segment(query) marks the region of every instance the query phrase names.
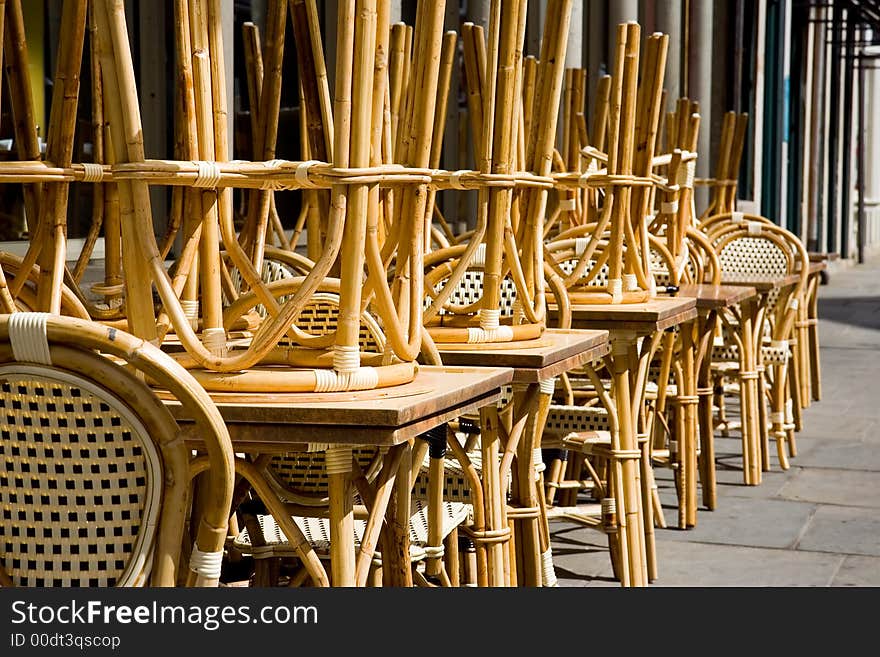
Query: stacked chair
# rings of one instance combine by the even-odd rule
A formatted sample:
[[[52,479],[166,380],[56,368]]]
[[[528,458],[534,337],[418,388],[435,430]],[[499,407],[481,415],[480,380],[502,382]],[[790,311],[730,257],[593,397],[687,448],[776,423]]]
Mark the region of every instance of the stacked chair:
[[[572,0],[549,0],[540,57],[524,57],[527,3],[492,1],[487,29],[466,23],[459,34],[443,31],[445,2],[419,2],[415,25],[390,24],[390,0],[339,1],[334,86],[331,94],[316,0],[269,0],[264,33],[248,22],[243,32],[250,120],[248,159],[231,159],[220,0],[174,0],[175,82],[174,159],[147,159],[124,4],[117,0],[65,0],[46,153],[38,147],[21,0],[7,0],[1,25],[18,160],[0,165],[3,182],[22,184],[30,244],[23,258],[0,253],[0,406],[6,419],[0,440],[0,586],[110,585],[217,586],[226,565],[249,563],[254,586],[327,586],[350,577],[359,586],[385,585],[389,550],[385,513],[400,488],[412,501],[408,525],[412,582],[425,587],[516,583],[517,550],[540,562],[539,584],[555,585],[550,521],[572,520],[606,533],[612,567],[623,585],[646,584],[659,576],[654,527],[666,527],[653,468],[672,467],[679,499],[693,489],[680,445],[696,399],[687,393],[690,325],[641,338],[635,372],[647,394],[617,408],[625,374],[610,356],[539,383],[538,400],[521,385],[506,388],[500,403],[434,427],[403,445],[380,447],[327,444],[318,433],[301,451],[269,454],[236,453],[217,404],[230,398],[385,393],[413,382],[422,365],[442,365],[441,351],[539,347],[548,327],[570,328],[572,304],[645,304],[688,283],[712,283],[752,274],[797,275],[797,282],[768,296],[758,335],[760,394],[740,411],[758,417],[765,438],[759,462],[769,468],[769,437],[786,469],[809,394],[808,308],[816,302],[803,244],[769,219],[736,212],[736,179],[745,131],[745,116],[726,115],[715,179],[695,180],[699,106],[684,98],[664,117],[666,35],[643,35],[635,22],[617,27],[612,73],[598,80],[596,105],[587,121],[585,70],[563,68]],[[440,169],[454,67],[464,70],[474,170]],[[300,161],[277,159],[285,50],[295,50],[300,84]],[[729,431],[726,405],[743,346],[731,333],[735,312],[712,332],[718,429]],[[71,267],[66,262],[70,183],[89,185],[93,213],[84,248]],[[91,70],[92,162],[74,161],[82,61]],[[473,228],[457,234],[442,212],[438,194],[477,196]],[[150,186],[171,190],[164,230],[156,236]],[[89,288],[87,272],[99,236],[106,246],[102,272]],[[286,231],[281,193],[300,201],[292,232]],[[694,184],[712,187],[710,206],[697,218]],[[356,563],[349,563],[338,537],[352,537]],[[627,560],[642,548],[647,564]]]

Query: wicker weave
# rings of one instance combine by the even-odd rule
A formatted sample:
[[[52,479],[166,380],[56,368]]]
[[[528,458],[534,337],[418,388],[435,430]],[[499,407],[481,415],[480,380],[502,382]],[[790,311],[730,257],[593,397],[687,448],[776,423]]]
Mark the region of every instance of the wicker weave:
[[[209,498],[192,520],[197,533],[188,581],[198,585],[216,585],[233,484],[233,452],[221,415],[191,376],[157,348],[121,331],[85,320],[39,313],[0,314],[0,574],[19,586],[94,586],[171,585],[188,580],[178,568],[182,548],[190,470],[208,474],[204,481]],[[139,371],[167,389],[196,424],[204,440],[205,454],[196,466],[179,437],[182,432],[158,397],[134,374]]]
[[[160,496],[161,462],[146,429],[125,403],[109,390],[83,378],[48,366],[0,367],[0,409],[4,421],[0,436],[0,504],[3,521],[0,525],[0,546],[8,575],[20,586],[109,586],[134,584],[149,574],[148,549],[153,540]]]
[[[240,532],[233,542],[233,546],[244,554],[251,554],[254,558],[291,557],[297,556],[274,519],[271,515],[261,514],[257,517],[266,545],[254,547],[247,529]],[[293,520],[303,532],[310,545],[321,558],[329,558],[330,542],[330,523],[326,518],[294,516]],[[426,556],[424,548],[428,545],[428,516],[427,505],[420,500],[413,500],[414,511],[410,519],[409,530],[411,547],[410,551],[413,562]],[[461,503],[445,502],[443,506],[443,529],[442,534],[444,538],[468,518],[468,510],[466,505]],[[354,523],[354,544],[359,549],[367,521],[356,519]],[[375,557],[381,562],[381,553],[377,552]]]

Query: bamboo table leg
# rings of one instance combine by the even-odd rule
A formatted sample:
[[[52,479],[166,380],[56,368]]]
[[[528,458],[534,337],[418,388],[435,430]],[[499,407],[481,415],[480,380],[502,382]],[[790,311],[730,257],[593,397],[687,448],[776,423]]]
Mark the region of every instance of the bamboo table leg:
[[[356,567],[354,542],[353,487],[351,476],[352,451],[350,446],[333,446],[326,451],[326,465],[329,482],[329,498],[330,502],[329,513],[331,541],[331,577],[333,587],[352,587],[356,585]]]
[[[696,346],[694,338],[695,322],[682,323],[680,334],[682,342],[682,365],[684,390],[680,391],[678,398],[683,416],[683,432],[679,448],[682,469],[685,473],[682,499],[684,528],[695,526],[697,505],[696,499],[697,461],[696,439],[697,423],[696,405],[698,401],[696,394],[695,365],[695,352]]]
[[[517,550],[517,583],[521,586],[541,586],[541,554],[539,540],[539,513],[535,483],[534,450],[536,445],[540,445],[540,433],[541,427],[537,426],[539,388],[538,384],[530,384],[524,387],[514,386],[513,414],[515,419],[514,424],[524,421],[524,428],[517,449],[515,483],[511,505],[515,510],[515,518]]]
[[[717,505],[717,488],[715,458],[712,398],[713,394],[711,367],[712,360],[711,355],[712,340],[717,320],[717,313],[711,312],[699,318],[699,344],[697,369],[698,425],[700,444],[700,475],[702,491],[702,500],[707,509],[714,510]]]
[[[641,455],[638,449],[632,409],[635,396],[631,387],[632,362],[638,362],[636,334],[624,331],[611,331],[611,363],[613,395],[618,414],[619,428],[617,445],[611,445],[619,461],[620,487],[623,496],[618,499],[618,520],[622,536],[620,541],[626,543],[626,557],[628,563],[631,586],[646,586],[647,580],[646,548],[643,526],[641,495],[637,460]]]
[[[524,586],[552,585],[555,578],[553,571],[548,522],[539,472],[539,465],[544,465],[541,456],[541,439],[555,384],[555,379],[551,379],[514,390],[514,417],[525,419],[525,425],[517,447],[517,470],[512,503],[520,507],[521,511],[516,519],[516,533],[518,561],[517,584]]]
[[[760,323],[758,319],[759,306],[755,299],[746,299],[741,305],[741,314],[739,330],[740,342],[740,369],[739,374],[741,394],[741,411],[744,455],[743,460],[744,483],[748,485],[758,485],[761,481],[761,465],[766,442],[766,425],[764,409],[764,392],[762,370],[759,365],[760,359]]]
[[[497,407],[490,405],[480,409],[481,433],[481,445],[483,472],[484,504],[486,508],[486,531],[489,536],[509,531],[506,516],[505,496],[501,486],[500,475],[498,468],[499,458],[499,435],[500,423]],[[487,553],[486,558],[487,580],[489,586],[496,587],[509,585],[509,577],[505,577],[505,551],[507,546],[501,540],[490,540],[486,547]]]
[[[391,586],[412,587],[413,583],[410,550],[409,526],[411,514],[410,502],[412,484],[410,480],[412,469],[412,446],[407,444],[403,446],[395,487],[386,511],[386,548],[383,552],[383,578],[385,583]]]

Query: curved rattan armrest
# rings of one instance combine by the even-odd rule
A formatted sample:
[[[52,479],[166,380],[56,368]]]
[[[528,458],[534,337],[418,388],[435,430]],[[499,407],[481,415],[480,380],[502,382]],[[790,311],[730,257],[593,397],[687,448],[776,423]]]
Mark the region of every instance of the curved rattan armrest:
[[[26,313],[30,322],[38,328],[31,332],[37,343],[37,354],[42,350],[43,358],[22,351],[10,337],[10,325],[14,316],[19,324],[24,313],[0,316],[0,344],[6,362],[58,364],[100,384],[126,399],[130,396],[146,394],[156,401],[154,408],[161,408],[155,394],[130,371],[141,373],[181,403],[185,415],[195,423],[210,464],[205,481],[206,495],[211,501],[205,508],[199,520],[194,549],[197,558],[190,563],[200,572],[190,572],[189,583],[195,585],[216,585],[219,578],[218,565],[227,532],[234,476],[234,456],[228,432],[220,413],[205,391],[192,376],[169,356],[153,345],[120,330],[87,320],[39,313]],[[158,559],[154,569],[153,581],[170,585],[174,583],[173,564]],[[166,467],[164,486],[180,486],[188,483],[167,480],[186,476],[187,468]],[[200,554],[202,561],[209,559],[212,565],[208,568],[199,567]],[[178,430],[169,441],[179,443],[181,436]],[[144,418],[147,427],[156,424],[152,418]]]

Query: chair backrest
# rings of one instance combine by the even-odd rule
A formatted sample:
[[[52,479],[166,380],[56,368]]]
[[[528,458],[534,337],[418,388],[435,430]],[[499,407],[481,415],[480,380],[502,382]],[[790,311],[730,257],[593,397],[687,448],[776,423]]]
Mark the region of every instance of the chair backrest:
[[[325,506],[328,502],[328,474],[326,468],[324,446],[317,442],[306,452],[292,452],[273,456],[268,469],[273,476],[273,483],[285,499],[306,506]],[[336,330],[339,307],[339,298],[337,294],[326,292],[316,292],[295,321],[298,328],[315,336],[324,335]],[[385,338],[380,326],[370,313],[363,312],[359,340],[362,351],[380,353],[385,350]],[[374,446],[353,449],[353,455],[369,480],[377,473],[384,452]],[[316,436],[316,441],[320,441],[320,436]]]
[[[196,423],[209,461],[206,484],[208,503],[200,510],[196,541],[192,551],[190,584],[217,585],[233,485],[234,456],[225,424],[208,396],[187,372],[159,349],[119,330],[85,320],[35,313],[0,315],[0,468],[0,577],[7,584],[26,586],[93,586],[174,585],[184,579],[179,569],[190,477],[190,454],[180,437],[182,431],[158,396],[136,373],[140,372],[182,404],[185,414]]]
[[[478,303],[484,293],[485,270],[483,265],[485,258],[485,244],[479,244],[474,259],[450,294],[444,307],[440,308],[438,315],[450,314],[447,308],[455,308],[458,313]],[[499,292],[499,309],[501,317],[511,317],[516,313],[517,299],[517,288],[511,275],[508,271],[501,280]],[[544,272],[545,284],[551,298],[564,294],[564,287],[561,278],[546,266]],[[437,295],[447,284],[447,277],[437,279],[426,273],[426,294],[423,307],[428,308],[433,300],[432,292]],[[570,317],[567,313],[557,318],[554,326],[563,327],[570,327]],[[447,264],[442,262],[431,262],[431,267],[441,270],[438,265]]]
[[[809,260],[805,247],[795,235],[764,218],[757,220],[731,222],[715,230],[710,237],[717,254],[724,276],[737,275],[775,275],[798,274],[799,278],[794,285],[784,289],[775,289],[768,294],[768,319],[772,324],[772,333],[780,340],[788,334],[807,285]]]

